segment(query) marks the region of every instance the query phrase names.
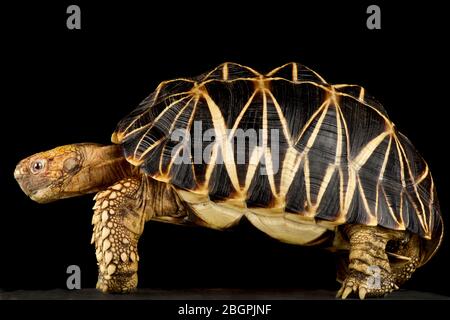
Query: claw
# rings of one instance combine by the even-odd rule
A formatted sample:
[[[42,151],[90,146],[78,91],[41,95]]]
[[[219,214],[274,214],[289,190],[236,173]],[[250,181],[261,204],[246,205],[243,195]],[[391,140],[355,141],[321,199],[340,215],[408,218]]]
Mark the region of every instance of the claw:
[[[352,291],[353,291],[351,287],[346,287],[342,295],[342,299],[346,299]]]
[[[339,298],[341,296],[344,289],[344,286],[342,286],[338,291],[336,295],[336,298]]]
[[[359,297],[361,300],[365,299],[365,297],[367,293],[367,289],[363,287],[360,287],[359,292]]]

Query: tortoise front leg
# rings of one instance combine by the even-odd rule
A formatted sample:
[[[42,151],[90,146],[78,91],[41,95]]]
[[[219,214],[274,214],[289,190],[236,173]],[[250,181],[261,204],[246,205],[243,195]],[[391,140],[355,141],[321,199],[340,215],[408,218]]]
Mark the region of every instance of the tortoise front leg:
[[[96,253],[99,269],[97,288],[103,292],[116,293],[131,291],[136,288],[138,281],[137,273],[139,256],[137,251],[138,241],[144,229],[144,224],[146,220],[145,213],[143,209],[142,184],[141,180],[137,178],[128,178],[120,181],[106,190],[98,193],[95,198],[96,202],[94,208],[93,224],[94,226],[92,242],[95,243]]]

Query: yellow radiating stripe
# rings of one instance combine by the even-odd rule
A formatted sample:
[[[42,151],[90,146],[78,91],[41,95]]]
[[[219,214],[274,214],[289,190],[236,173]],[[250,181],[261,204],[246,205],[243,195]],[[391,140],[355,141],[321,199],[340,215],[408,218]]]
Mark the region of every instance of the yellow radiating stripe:
[[[126,158],[128,162],[129,162],[135,166],[138,166],[142,164],[143,162],[143,160],[141,159],[137,159],[134,157],[127,156]],[[155,148],[165,140],[165,137],[162,138],[158,140],[149,147],[146,151],[147,153]]]
[[[189,97],[190,96],[186,96],[169,104],[154,120],[151,124],[151,125],[141,137],[133,153],[133,157],[136,158],[137,156],[137,152],[142,142],[150,130],[151,129],[152,129],[155,124],[165,113],[168,110],[176,104]],[[141,155],[138,160],[142,160],[142,156],[144,155]],[[145,151],[144,154],[145,154],[149,151]]]
[[[353,167],[356,171],[360,170],[376,149],[390,132],[386,131],[384,132],[373,139],[365,146],[353,160],[352,163]]]
[[[169,135],[172,134],[178,119],[185,110],[190,104],[194,97],[191,97],[191,98],[186,104],[180,111],[176,116],[174,120],[169,129]],[[165,146],[162,150],[160,157],[159,166],[159,171],[161,175],[164,175],[170,173],[168,172],[163,173],[163,170],[162,166],[164,153]],[[198,99],[197,98],[195,103],[197,103]],[[167,144],[167,139],[166,142]]]
[[[394,139],[398,155],[400,166],[400,172],[401,180],[403,188],[406,188],[406,183],[404,173],[404,166],[403,159],[399,146],[399,142],[395,134],[393,134]]]
[[[339,219],[343,219],[345,221],[350,204],[352,199],[355,188],[355,174],[351,166],[351,162],[349,158],[351,153],[351,149],[350,136],[346,120],[339,105],[338,106],[337,110],[345,132],[346,142],[346,146],[347,154],[346,158],[347,162],[347,167],[348,179],[347,190],[344,191],[344,179],[343,175],[342,168],[340,168],[340,186],[341,184],[340,193],[341,202],[340,204],[341,214]]]
[[[205,90],[202,94],[206,101],[211,114],[212,119],[217,140],[221,148],[224,160],[224,163],[228,173],[233,186],[237,192],[240,192],[240,188],[236,169],[235,165],[234,156],[231,144],[228,140],[225,121],[219,108]]]
[[[344,184],[344,174],[341,167],[338,168],[339,172],[339,202],[340,212],[342,213],[345,209],[345,203]],[[338,219],[339,221],[341,217],[338,217]]]
[[[184,111],[190,104],[194,98],[194,97],[191,97],[188,102],[184,105],[180,111],[176,116],[174,119],[174,120],[169,129],[169,133],[171,133],[175,128],[176,122],[181,115]],[[198,103],[198,97],[195,97],[195,105]],[[194,109],[193,107],[193,111],[194,113]]]
[[[340,89],[350,87],[355,87],[355,86],[359,87],[358,85],[348,84],[335,84],[331,86],[336,89]]]
[[[258,146],[256,146],[253,151],[250,157],[245,180],[244,192],[245,194],[248,190],[253,180],[261,157],[263,152],[262,148]]]
[[[424,165],[426,165],[425,169],[418,178],[417,178],[415,182],[417,185],[421,183],[428,175],[429,173],[429,169],[427,164]]]
[[[346,123],[343,117],[341,109],[335,94],[333,94],[332,97],[335,106],[336,112],[337,137],[336,150],[335,160],[335,164],[339,169],[339,197],[340,211],[345,210],[344,205],[345,205],[344,200],[344,181],[343,172],[341,167],[341,161],[343,146],[343,134],[342,121],[344,124],[344,129],[347,133]],[[349,139],[348,134],[346,134],[347,144],[347,151],[349,148]],[[349,165],[348,156],[348,150],[347,153],[347,166]],[[341,220],[341,216],[337,218]]]
[[[321,127],[324,119],[328,111],[329,100],[327,100],[328,102],[327,106],[324,109],[318,121],[315,126],[313,131],[307,142],[304,152],[309,152],[315,142]]]
[[[246,103],[236,119],[234,124],[230,132],[229,141],[231,142],[239,124],[248,108],[252,102],[255,96],[259,90],[255,90],[249,99]]]
[[[322,106],[325,106],[319,119],[315,126],[313,131],[307,142],[305,149],[301,154],[305,154],[304,172],[305,174],[305,182],[308,204],[308,206],[312,208],[312,205],[310,191],[311,188],[310,185],[309,160],[307,155],[314,143],[320,130],[320,128],[327,113],[330,99],[327,99],[322,105],[319,109],[320,111],[322,108]],[[304,131],[302,131],[301,136],[302,136]],[[314,114],[312,118],[314,118]]]
[[[349,168],[348,175],[349,173],[347,187],[345,194],[345,203],[343,213],[343,215],[347,218],[349,209],[354,196],[354,193],[356,189],[356,183],[357,185],[356,177],[356,173],[354,169],[350,167]]]
[[[393,125],[389,118],[381,112],[376,108],[372,106],[365,101],[360,99],[359,97],[357,98],[349,94],[337,91],[336,94],[341,96],[348,97],[352,99],[357,101],[367,107],[368,107],[374,111],[385,120],[386,125],[392,130],[393,130]],[[340,84],[342,85],[334,85],[331,87],[336,88],[340,88],[350,86],[355,86],[359,87],[363,90],[365,89],[364,88],[360,86],[354,85]],[[331,89],[329,89],[323,88],[328,91]],[[360,92],[360,97],[361,95],[361,90]],[[364,95],[364,90],[363,93]]]
[[[307,199],[309,209],[310,208],[312,208],[311,194],[310,191],[311,190],[310,183],[309,161],[309,160],[308,156],[305,156],[304,166],[305,188]]]
[[[281,109],[281,107],[274,96],[273,95],[269,90],[267,90],[273,102],[276,109],[282,125],[284,135],[285,135],[287,142],[288,140],[289,147],[292,147],[293,145],[291,136],[288,128],[288,124],[286,119]]]
[[[275,73],[284,68],[292,64],[295,64],[292,62],[288,62],[290,63],[287,63],[272,70],[265,75],[265,77],[270,77],[274,75]]]
[[[317,196],[317,200],[315,206],[314,204],[314,209],[317,209],[319,206],[323,196],[330,182],[330,180],[336,168],[334,165],[329,165],[326,170],[326,172],[320,186],[319,191]]]
[[[301,159],[302,158],[299,152],[292,147],[288,147],[287,151],[283,160],[281,168],[282,171],[280,185],[280,196],[285,196],[287,193],[292,183],[296,173],[300,165]]]
[[[330,101],[331,100],[327,99],[322,104],[314,113],[307,122],[302,129],[302,130],[299,135],[294,144],[295,145],[297,144],[299,140],[303,137],[304,134],[311,124],[313,122],[320,112],[323,112],[321,116],[322,120],[323,120],[324,115],[328,109],[329,103],[330,105]],[[322,111],[325,110],[325,112]]]
[[[263,98],[263,129],[262,127],[263,133],[263,147],[265,160],[265,164],[266,172],[269,182],[272,193],[274,197],[278,197],[276,190],[274,179],[273,165],[272,160],[271,150],[268,146],[268,130],[269,132],[268,123],[268,118],[267,101],[266,90],[262,90]]]
[[[432,225],[433,214],[434,196],[434,182],[432,177],[430,173],[431,184],[430,189],[430,193],[429,212],[429,218],[428,225],[430,226],[429,228],[429,232],[431,235],[432,229],[431,230]]]
[[[188,130],[190,130],[196,111],[199,99],[198,96],[195,100],[192,112],[187,125],[186,126],[185,131],[185,135],[189,134],[188,133]],[[178,156],[181,151],[181,149],[185,147],[186,146],[183,146],[179,148],[179,149],[177,156],[172,157],[171,161],[169,162],[167,172],[170,174],[171,169],[175,160]],[[192,159],[192,155],[190,155],[191,159],[191,164],[193,163]],[[194,172],[193,171],[193,176],[195,176]]]
[[[119,142],[127,136],[130,135],[126,133],[131,126],[139,119],[145,114],[149,112],[152,105],[153,107],[154,103],[158,97],[160,92],[162,88],[165,84],[165,83],[163,80],[157,87],[154,93],[154,97],[152,103],[151,101],[151,106],[149,106],[147,110],[135,118],[122,132],[122,138],[119,138]]]
[[[404,218],[403,211],[403,191],[404,193],[403,189],[400,193],[400,216],[402,221],[404,221],[403,216]]]
[[[343,137],[342,128],[340,116],[340,107],[336,98],[336,94],[332,94],[332,100],[334,104],[336,112],[336,117],[337,137],[336,145],[335,158],[335,165],[340,165],[340,160],[342,153],[342,139]]]
[[[358,97],[352,96],[354,98],[362,101],[363,102],[364,102],[365,90],[362,86],[353,84],[337,84],[332,86],[333,88],[340,89],[350,87],[354,87],[359,88],[360,91]]]
[[[398,145],[405,159],[405,160],[410,178],[413,183],[414,192],[420,204],[422,211],[423,215],[425,215],[425,207],[423,202],[419,194],[417,189],[417,185],[414,183],[415,179],[415,178],[411,170],[407,156],[405,151],[400,141],[398,141]],[[429,231],[428,225],[426,223],[423,219],[423,217],[421,214],[417,214],[417,215],[422,226],[425,232],[428,233]],[[396,140],[398,139],[395,135]]]
[[[209,163],[207,166],[207,168],[205,174],[205,179],[204,188],[208,188],[212,173],[217,163],[217,158],[218,154],[219,144],[215,143],[212,148],[212,152]]]
[[[308,202],[308,206],[312,208],[312,205],[310,191],[311,190],[310,183],[309,162],[308,155],[307,155],[314,143],[320,130],[320,128],[327,113],[330,99],[327,99],[322,105],[319,109],[320,111],[324,105],[325,106],[319,119],[315,126],[311,135],[308,140],[304,151],[301,153],[305,155],[304,171],[305,175],[305,184]],[[301,136],[302,136],[304,131],[302,131]],[[314,114],[312,118],[314,118]]]
[[[358,179],[358,188],[360,192],[362,200],[368,216],[370,220],[369,221],[367,224],[368,225],[377,225],[377,221],[376,217],[371,211],[366,197],[360,179],[358,175],[357,181]]]
[[[150,102],[151,105],[149,106],[147,110],[139,115],[122,131],[120,132],[122,133],[120,139],[119,137],[119,142],[123,140],[124,138],[128,136],[134,132],[134,129],[132,132],[128,133],[127,132],[130,127],[145,114],[149,112],[157,99],[158,99],[160,92],[164,85],[165,85],[172,82],[179,81],[194,82],[193,80],[189,79],[182,78],[179,78],[175,79],[161,82],[155,90],[154,93],[153,101]],[[182,92],[184,93],[179,93],[175,95],[188,94],[188,92]]]
[[[385,123],[389,128],[391,130],[393,130],[393,125],[389,118],[388,118],[381,112],[376,108],[370,105],[364,101],[361,101],[350,95],[338,92],[337,93],[338,95],[348,97],[357,101],[367,107],[368,107],[374,111],[381,117],[384,119]]]
[[[261,75],[260,73],[249,67],[241,65],[241,64],[230,62],[226,62],[221,64],[206,74],[202,80],[202,83],[200,84],[204,84],[204,81],[207,81],[210,76],[219,69],[222,68],[226,64],[228,68],[228,65],[233,65],[251,72],[252,73],[257,77]]]
[[[265,154],[265,162],[266,174],[268,178],[272,193],[273,193],[274,197],[278,197],[278,195],[276,191],[276,188],[274,178],[275,172],[274,174],[273,167],[272,156],[271,151],[269,147],[267,147],[266,146],[264,156]]]
[[[383,190],[383,195],[388,207],[388,210],[392,218],[399,228],[404,229],[405,227],[403,221],[400,222],[396,217],[393,209],[392,208],[390,203],[384,190],[385,189],[381,189]],[[402,216],[400,216],[401,221],[402,220]],[[378,190],[378,185],[377,188]],[[376,192],[378,193],[378,191]],[[376,195],[378,196],[378,194]]]
[[[380,183],[384,176],[384,172],[386,167],[389,156],[390,148],[391,148],[392,136],[390,136],[387,149],[386,150],[379,176],[378,177],[376,188],[376,200],[375,213],[379,214],[378,213],[378,202]]]
[[[228,62],[224,62],[226,63],[223,63],[219,65],[206,74],[203,78],[201,82],[201,85],[204,85],[207,80],[209,80],[208,78],[215,72],[221,68],[226,64],[228,64]]]
[[[223,68],[223,80],[227,81],[228,79],[228,63],[224,63]]]
[[[116,136],[117,138],[117,142],[115,141],[113,141],[114,143],[119,143],[125,139],[129,136],[130,136],[135,133],[141,131],[150,127],[153,125],[153,122],[150,122],[145,125],[138,128],[134,129],[126,134],[123,134],[123,132],[121,132]]]
[[[292,80],[295,82],[299,81],[298,80],[298,70],[297,63],[292,63]]]
[[[364,101],[365,95],[365,90],[362,86],[360,89],[360,93],[358,99],[362,101]]]
[[[150,126],[153,126],[155,120],[152,122],[150,122],[143,126],[135,129],[126,133],[125,135],[121,134],[120,141],[129,136]],[[183,93],[179,93],[171,95],[166,98],[166,100],[168,100],[174,97],[184,95],[186,96],[176,101],[179,101],[189,97],[190,92],[181,92]],[[140,118],[145,114],[149,112],[153,106],[154,105],[150,105],[147,110],[139,115],[137,119],[133,120],[133,122]],[[167,111],[166,109],[161,112],[165,112]],[[129,125],[127,128],[131,127]]]
[[[378,181],[380,181],[384,178],[384,174],[387,164],[391,147],[392,141],[392,136],[390,136],[389,139],[388,146],[386,150],[384,158],[380,172],[380,174],[378,178]]]

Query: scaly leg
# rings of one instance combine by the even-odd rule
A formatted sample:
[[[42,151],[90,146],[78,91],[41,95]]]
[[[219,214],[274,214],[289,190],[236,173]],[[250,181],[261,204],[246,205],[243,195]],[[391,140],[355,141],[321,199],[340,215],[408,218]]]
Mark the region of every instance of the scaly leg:
[[[106,190],[98,193],[95,198],[96,202],[94,208],[93,224],[94,228],[92,242],[95,243],[96,253],[99,269],[97,288],[104,292],[129,292],[136,288],[138,280],[137,274],[139,257],[137,251],[138,241],[143,231],[146,219],[143,192],[143,184],[141,180],[137,178],[128,178],[120,181]]]
[[[380,228],[360,225],[348,225],[344,231],[349,238],[350,246],[350,250],[348,272],[347,276],[343,282],[341,289],[337,292],[337,297],[347,298],[353,292],[358,293],[360,298],[371,297],[380,297],[398,288],[395,282],[395,277],[392,273],[388,258],[385,250],[387,242],[400,233],[385,231]]]
[[[395,248],[395,255],[390,262],[393,275],[394,275],[396,284],[399,286],[403,285],[411,276],[414,272],[419,266],[420,262],[420,255],[421,249],[420,240],[418,235],[413,235],[410,237],[405,237],[404,241],[401,241],[399,247]]]

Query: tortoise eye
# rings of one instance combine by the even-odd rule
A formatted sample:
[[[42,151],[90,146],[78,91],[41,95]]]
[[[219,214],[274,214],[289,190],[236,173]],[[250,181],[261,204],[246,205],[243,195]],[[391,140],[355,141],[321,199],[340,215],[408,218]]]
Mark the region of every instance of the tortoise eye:
[[[31,172],[34,174],[40,173],[45,167],[46,163],[47,162],[43,159],[42,159],[34,161],[31,165]]]

